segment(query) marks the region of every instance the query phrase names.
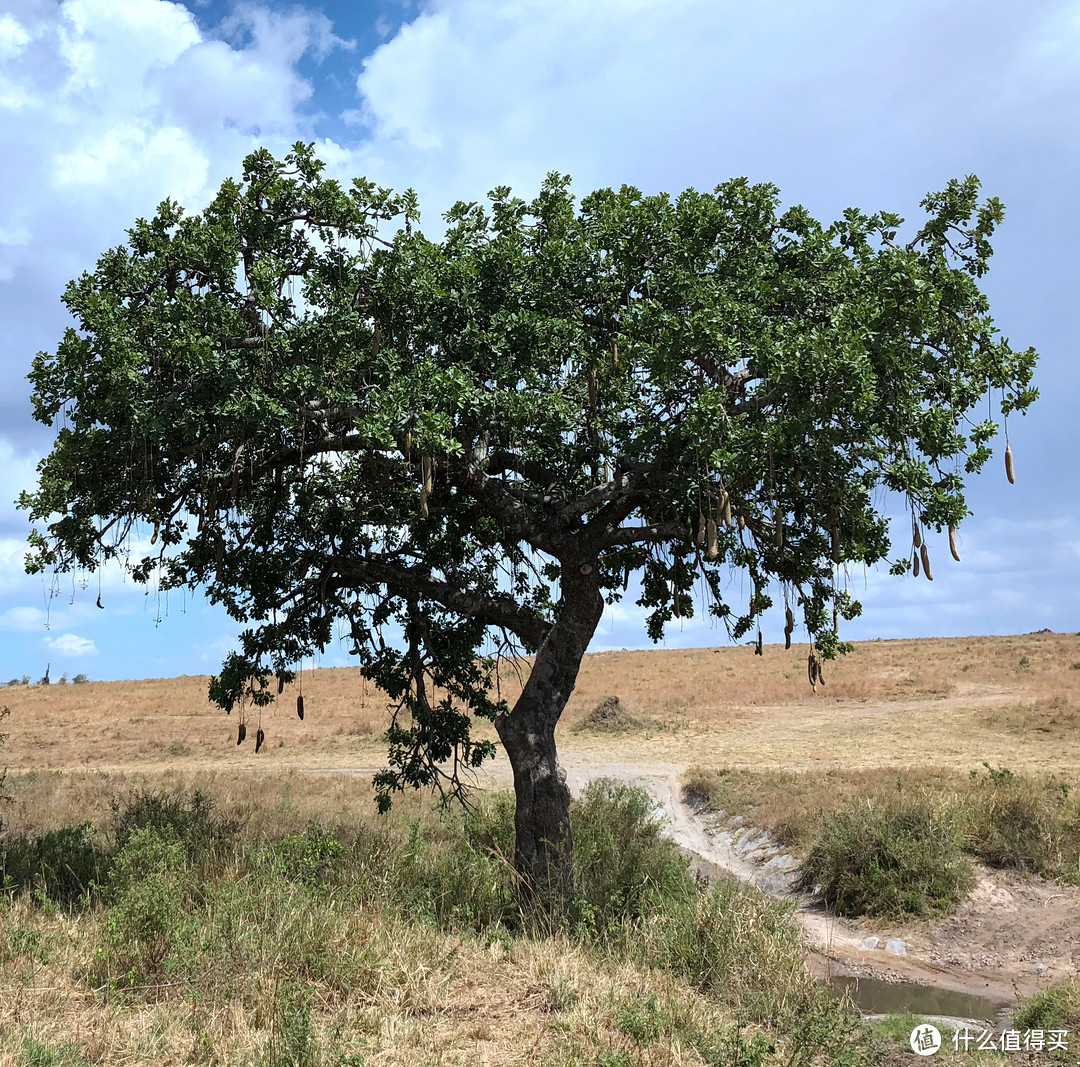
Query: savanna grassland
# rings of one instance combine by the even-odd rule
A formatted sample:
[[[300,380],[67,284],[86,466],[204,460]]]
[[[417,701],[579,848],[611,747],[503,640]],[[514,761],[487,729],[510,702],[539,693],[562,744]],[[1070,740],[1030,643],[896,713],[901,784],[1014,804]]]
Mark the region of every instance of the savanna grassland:
[[[894,778],[899,769],[979,769],[984,761],[1022,772],[1080,776],[1080,635],[1037,634],[1022,636],[857,643],[852,654],[825,666],[826,682],[813,693],[806,679],[806,646],[767,646],[759,659],[750,647],[588,654],[557,735],[562,756],[688,767],[697,764],[736,769],[828,772],[863,783],[879,775]],[[377,768],[386,754],[379,736],[389,720],[385,699],[353,669],[304,671],[305,721],[295,717],[296,682],[270,709],[246,713],[249,726],[260,721],[268,737],[262,753],[254,755],[253,728],[245,745],[236,746],[238,713],[228,716],[206,701],[207,677],[6,688],[0,698],[11,710],[3,759],[16,780],[35,773],[34,803],[20,803],[8,818],[28,825],[101,809],[102,781],[138,780],[171,786],[216,781],[230,802],[246,795],[259,804],[287,788],[316,814],[355,812],[356,769]],[[638,727],[614,735],[578,728],[601,699],[615,694]],[[502,695],[513,701],[527,664],[504,663],[499,677]],[[47,785],[59,771],[65,786],[56,797]],[[509,770],[497,760],[491,770],[504,781]],[[345,790],[333,772],[349,771]],[[494,738],[494,731],[480,723],[478,734]],[[306,785],[296,788],[297,771]]]
[[[790,908],[724,882],[705,891],[661,834],[644,794],[624,786],[593,784],[574,807],[579,898],[563,917],[538,923],[515,905],[507,767],[496,760],[472,816],[439,816],[423,797],[401,796],[388,819],[375,816],[370,776],[382,762],[387,703],[352,669],[304,671],[305,721],[295,715],[296,684],[261,719],[267,746],[253,753],[258,711],[247,712],[248,740],[236,745],[238,719],[206,703],[206,677],[5,688],[8,803],[1,808],[10,900],[0,900],[0,1064],[542,1064],[607,1067],[905,1062],[888,1040],[873,1036],[808,976]],[[1047,635],[864,643],[826,670],[825,684],[813,692],[806,681],[806,646],[675,651],[613,652],[587,656],[558,735],[568,767],[674,774],[713,806],[742,813],[811,857],[820,818],[904,783],[904,796],[967,797],[975,779],[991,781],[1080,785],[1080,636]],[[623,715],[617,729],[595,727],[589,713],[608,696],[618,696]],[[503,663],[500,690],[512,701],[527,664]]]

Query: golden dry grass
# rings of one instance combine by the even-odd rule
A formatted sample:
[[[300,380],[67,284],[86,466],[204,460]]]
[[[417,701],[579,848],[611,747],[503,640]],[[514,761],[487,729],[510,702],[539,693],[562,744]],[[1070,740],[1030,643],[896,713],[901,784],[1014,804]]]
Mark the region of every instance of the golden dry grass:
[[[777,826],[829,798],[866,792],[900,772],[909,784],[947,787],[984,762],[1030,772],[1080,773],[1080,754],[1074,728],[1080,693],[1080,637],[1038,633],[1030,636],[862,643],[848,658],[826,667],[827,685],[813,694],[805,681],[805,649],[768,646],[760,659],[748,648],[608,653],[587,656],[558,734],[566,760],[728,769],[732,787],[761,824]],[[364,687],[356,670],[332,669],[305,674],[306,720],[294,715],[296,686],[262,720],[269,744],[257,758],[251,742],[235,745],[237,721],[206,702],[206,677],[5,689],[0,703],[11,708],[3,754],[17,801],[2,812],[11,829],[43,829],[81,821],[107,822],[109,796],[139,784],[169,790],[201,788],[213,795],[222,811],[246,816],[245,837],[272,837],[317,821],[344,824],[373,817],[371,773],[385,758],[379,735],[387,723],[386,699]],[[716,1002],[665,976],[620,964],[602,963],[568,941],[490,940],[389,927],[371,931],[372,939],[396,940],[393,974],[373,992],[352,996],[315,991],[311,1015],[321,1047],[363,1052],[365,1064],[592,1064],[602,1052],[625,1052],[627,1062],[644,1065],[697,1064],[701,1059],[670,1039],[639,1049],[618,1026],[619,1012],[649,993],[703,1029],[728,1023]],[[86,947],[98,941],[107,911],[50,914],[20,899],[0,910],[0,1067],[29,1064],[34,1048],[44,1049],[37,1062],[114,1064],[265,1063],[273,974],[253,975],[244,997],[202,1006],[178,989],[111,995],[88,987]],[[616,736],[572,730],[608,695],[616,695],[642,727]],[[405,795],[395,805],[405,816],[423,811],[425,799]],[[499,684],[512,701],[520,684],[507,664]],[[37,938],[40,951],[26,950],[27,937]],[[775,789],[788,775],[796,789]]]
[[[313,1047],[335,1054],[330,1062],[389,1067],[552,1064],[585,1065],[620,1052],[640,1067],[698,1067],[705,1062],[695,1050],[680,1048],[678,1041],[660,1041],[641,1049],[618,1027],[619,1012],[652,996],[660,1011],[704,1033],[719,1033],[732,1025],[718,1003],[668,975],[630,965],[602,961],[566,938],[478,940],[401,927],[370,930],[373,939],[394,938],[385,980],[369,990],[335,996],[317,994],[309,1002]],[[275,983],[271,974],[253,976],[248,999],[204,1006],[169,984],[121,993],[87,989],[81,978],[88,962],[78,953],[102,918],[87,914],[47,918],[21,900],[0,912],[0,947],[32,930],[40,951],[14,956],[0,948],[4,976],[0,981],[0,1067],[24,1067],[35,1044],[58,1058],[48,1063],[139,1064],[168,1067],[178,1063],[266,1064]]]
[[[911,767],[890,775],[881,768],[832,768],[824,770],[782,770],[696,766],[688,769],[684,779],[688,799],[696,803],[708,803],[730,815],[743,815],[750,824],[767,830],[783,844],[798,844],[818,813],[849,808],[852,803],[900,787],[912,794],[931,793],[942,803],[971,792],[973,783],[968,768],[946,767]]]
[[[825,771],[881,770],[892,774],[917,768],[979,769],[984,761],[1025,772],[1080,773],[1080,747],[1074,727],[1080,698],[1080,636],[1035,633],[1024,636],[865,642],[826,669],[826,685],[813,694],[805,678],[806,647],[767,646],[759,659],[749,647],[588,654],[557,734],[564,757],[597,762]],[[251,740],[236,746],[237,712],[228,717],[207,702],[207,677],[4,688],[0,704],[10,706],[3,757],[16,781],[38,774],[16,818],[47,825],[100,810],[105,792],[132,780],[191,786],[210,783],[224,798],[262,810],[279,805],[285,793],[306,811],[345,814],[369,791],[361,784],[386,758],[380,734],[388,722],[387,700],[353,669],[322,669],[304,674],[305,721],[295,717],[295,683],[260,719],[269,740],[257,758]],[[605,696],[615,695],[643,728],[616,735],[573,730]],[[504,698],[515,699],[526,664],[504,663],[499,684]],[[509,772],[500,756],[491,769],[504,782]],[[495,738],[490,724],[478,723],[477,735]]]

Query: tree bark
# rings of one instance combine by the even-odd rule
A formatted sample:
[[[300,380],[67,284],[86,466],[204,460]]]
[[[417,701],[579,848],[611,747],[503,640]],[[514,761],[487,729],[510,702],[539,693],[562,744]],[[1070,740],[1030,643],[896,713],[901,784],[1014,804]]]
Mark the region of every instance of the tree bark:
[[[511,713],[497,718],[495,725],[513,769],[516,798],[515,827],[515,864],[528,896],[550,913],[573,900],[573,846],[569,814],[571,795],[557,757],[554,729],[573,690],[582,659],[602,614],[604,602],[597,583],[595,564],[564,568],[563,595],[558,619],[538,651],[528,680]]]

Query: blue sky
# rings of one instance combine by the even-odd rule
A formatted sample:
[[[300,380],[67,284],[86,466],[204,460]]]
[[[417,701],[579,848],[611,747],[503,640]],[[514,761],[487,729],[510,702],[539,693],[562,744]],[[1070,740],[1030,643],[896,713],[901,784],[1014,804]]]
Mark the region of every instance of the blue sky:
[[[1076,295],[1080,278],[1080,217],[1073,207],[1080,174],[1080,2],[784,0],[753,4],[706,0],[447,0],[330,4],[173,3],[153,0],[4,0],[0,17],[0,142],[5,163],[0,209],[0,678],[82,673],[104,679],[211,673],[231,646],[237,627],[198,595],[158,597],[109,572],[102,575],[104,612],[96,610],[97,578],[85,589],[65,578],[56,591],[21,571],[27,524],[11,503],[49,447],[51,433],[31,420],[26,374],[35,351],[53,349],[69,320],[59,300],[64,286],[168,195],[197,212],[258,144],[280,155],[297,139],[315,141],[331,175],[418,189],[426,228],[436,232],[441,211],[504,182],[528,198],[549,169],[571,173],[579,196],[599,186],[633,184],[649,192],[711,187],[737,174],[779,185],[783,199],[830,220],[848,206],[896,211],[915,222],[923,195],[971,172],[1007,206],[986,286],[998,326],[1015,347],[1037,347],[1039,399],[1027,417],[1010,422],[1018,484],[1009,487],[997,457],[971,485],[959,565],[937,546],[934,583],[858,572],[850,580],[866,611],[844,634],[856,638],[1080,630],[1080,501]],[[637,609],[628,600],[604,617],[592,648],[650,647]],[[669,647],[723,644],[725,632],[695,619],[668,630]],[[345,663],[344,651],[330,650],[321,663]]]

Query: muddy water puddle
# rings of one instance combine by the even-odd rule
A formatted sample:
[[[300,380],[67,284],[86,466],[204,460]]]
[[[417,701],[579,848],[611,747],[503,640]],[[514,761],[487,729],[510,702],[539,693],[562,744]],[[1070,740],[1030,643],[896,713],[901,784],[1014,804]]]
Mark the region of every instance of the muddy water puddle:
[[[910,1013],[916,1015],[940,1016],[994,1022],[1012,1006],[1007,1001],[907,982],[890,982],[875,978],[843,976],[836,976],[828,980],[830,987],[838,993],[848,993],[855,1006],[864,1014],[891,1014]]]

